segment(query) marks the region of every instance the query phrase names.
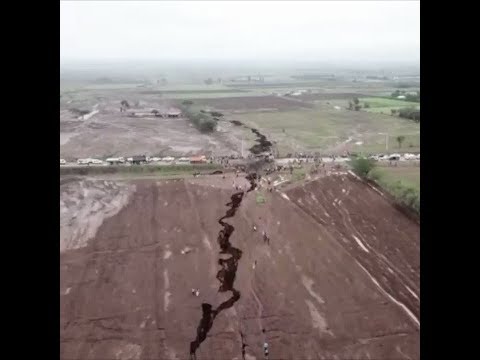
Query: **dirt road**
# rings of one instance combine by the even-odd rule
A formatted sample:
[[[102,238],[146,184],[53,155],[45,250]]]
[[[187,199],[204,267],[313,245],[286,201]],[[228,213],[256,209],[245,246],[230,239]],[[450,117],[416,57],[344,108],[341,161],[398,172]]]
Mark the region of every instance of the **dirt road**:
[[[195,351],[196,359],[242,359],[242,347],[247,359],[263,359],[263,341],[269,341],[270,359],[304,359],[308,358],[343,359],[419,359],[419,324],[415,320],[419,315],[419,245],[419,227],[390,206],[379,194],[347,175],[329,177],[285,193],[257,191],[241,193],[241,203],[232,214],[235,186],[249,187],[246,180],[229,175],[224,179],[220,175],[186,180],[135,181],[128,184],[135,188],[127,203],[116,214],[106,218],[90,240],[82,242],[85,246],[62,251],[61,256],[61,359],[189,359],[192,352],[191,344],[197,340]],[[268,244],[261,238],[264,230],[270,239]],[[266,201],[261,205],[255,200],[261,194]],[[241,252],[239,256],[232,256],[232,247]],[[191,288],[199,289],[199,297],[191,293]],[[222,309],[212,320],[211,311]],[[69,199],[78,196],[70,192]]]

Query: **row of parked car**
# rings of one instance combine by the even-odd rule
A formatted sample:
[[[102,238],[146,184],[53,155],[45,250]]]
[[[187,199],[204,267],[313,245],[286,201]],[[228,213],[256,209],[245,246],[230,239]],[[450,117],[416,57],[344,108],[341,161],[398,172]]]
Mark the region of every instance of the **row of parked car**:
[[[420,154],[412,154],[407,153],[403,154],[379,154],[370,156],[367,158],[377,161],[392,161],[413,160],[420,160]]]
[[[156,162],[174,163],[204,163],[208,161],[204,156],[192,158],[187,157],[183,157],[176,159],[173,157],[160,157],[138,156],[134,156],[129,158],[119,157],[113,157],[103,160],[92,158],[88,158],[78,159],[77,162],[78,165],[91,165],[89,164],[98,165],[107,164],[111,165],[126,164],[140,164]],[[60,165],[66,165],[66,159],[60,159]]]

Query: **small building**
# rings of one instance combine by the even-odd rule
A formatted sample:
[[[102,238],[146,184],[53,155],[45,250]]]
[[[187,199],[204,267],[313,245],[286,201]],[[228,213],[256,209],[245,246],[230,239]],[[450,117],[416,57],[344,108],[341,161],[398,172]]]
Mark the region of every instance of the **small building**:
[[[202,156],[191,157],[190,159],[190,163],[193,164],[202,164],[207,162],[206,156],[202,155]]]
[[[170,108],[167,113],[167,117],[172,118],[177,118],[181,116],[181,111],[179,109],[175,108]]]

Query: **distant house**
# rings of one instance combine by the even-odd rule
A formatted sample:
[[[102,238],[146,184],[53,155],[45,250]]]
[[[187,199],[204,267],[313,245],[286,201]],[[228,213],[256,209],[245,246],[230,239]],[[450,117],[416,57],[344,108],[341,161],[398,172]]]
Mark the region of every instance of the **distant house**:
[[[199,164],[206,163],[207,161],[206,156],[202,155],[202,156],[191,157],[190,159],[190,163],[193,164]]]
[[[172,108],[168,110],[167,115],[170,118],[175,118],[180,117],[181,113],[182,112],[178,109],[176,108]]]

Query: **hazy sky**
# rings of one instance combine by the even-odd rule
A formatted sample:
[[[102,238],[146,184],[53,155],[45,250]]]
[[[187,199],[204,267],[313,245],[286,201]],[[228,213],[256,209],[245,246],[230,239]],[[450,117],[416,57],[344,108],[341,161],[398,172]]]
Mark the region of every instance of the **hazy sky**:
[[[299,60],[382,62],[386,61],[417,62],[420,56],[420,1],[195,1],[62,1],[60,5],[60,47],[61,60],[103,59],[108,60],[146,59],[163,60],[215,59],[222,60],[279,60],[284,61]]]

